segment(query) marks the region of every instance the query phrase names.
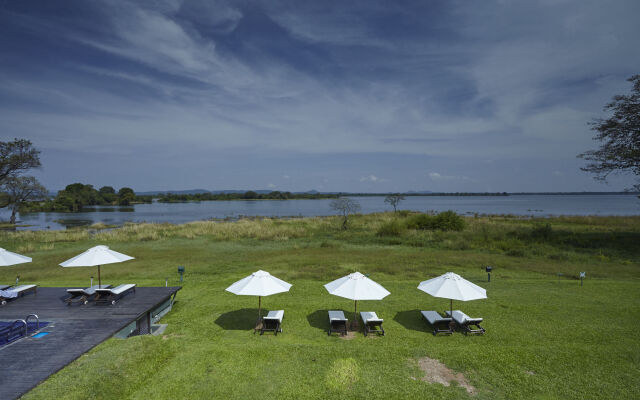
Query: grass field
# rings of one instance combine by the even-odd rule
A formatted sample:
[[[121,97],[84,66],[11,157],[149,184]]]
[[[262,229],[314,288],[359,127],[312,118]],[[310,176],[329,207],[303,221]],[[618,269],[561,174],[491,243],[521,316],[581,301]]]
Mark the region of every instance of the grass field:
[[[102,267],[103,280],[113,284],[132,282],[146,286],[178,285],[177,265],[186,266],[185,281],[173,311],[161,320],[169,325],[164,335],[108,340],[26,394],[26,399],[147,398],[236,398],[262,397],[294,399],[342,398],[531,399],[640,398],[640,217],[569,217],[540,220],[503,217],[468,218],[464,232],[439,232],[404,229],[385,234],[384,226],[407,218],[389,213],[354,217],[349,231],[341,231],[338,218],[239,221],[234,223],[200,222],[182,225],[132,225],[106,232],[87,230],[0,233],[0,247],[34,257],[31,264],[0,268],[0,282],[11,283],[19,273],[23,283],[37,283],[43,286],[86,286],[96,271],[90,268],[63,269],[57,264],[96,244],[104,244],[137,258],[127,263]],[[448,309],[448,300],[434,298],[415,289],[419,282],[451,270],[486,288],[489,299],[453,305],[470,315],[484,317],[485,336],[432,336],[419,311]],[[327,309],[343,309],[351,319],[353,302],[327,294],[323,284],[356,270],[368,274],[392,293],[385,300],[359,302],[359,311],[374,310],[385,320],[386,337],[364,337],[361,332],[349,339],[327,336]],[[252,334],[257,309],[257,299],[225,293],[224,288],[260,268],[293,284],[290,292],[263,298],[264,309],[286,309],[282,336]],[[449,387],[421,380],[425,375],[419,364],[426,357],[439,360],[456,373],[462,373],[475,389],[475,395],[453,382]],[[486,282],[485,264],[495,266],[491,284]],[[588,272],[583,288],[577,278],[581,270]]]

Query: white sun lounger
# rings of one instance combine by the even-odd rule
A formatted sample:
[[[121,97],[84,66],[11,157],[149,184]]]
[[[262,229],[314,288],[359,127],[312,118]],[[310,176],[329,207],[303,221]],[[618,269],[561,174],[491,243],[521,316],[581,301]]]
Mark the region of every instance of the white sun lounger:
[[[334,332],[338,332],[343,336],[347,334],[347,324],[348,320],[345,316],[343,311],[328,311],[330,327],[329,328],[328,335],[330,335]]]
[[[6,304],[7,300],[14,299],[25,295],[26,293],[31,292],[36,293],[37,289],[37,285],[32,284],[30,285],[22,285],[10,288],[6,290],[0,290],[0,299],[2,305]]]
[[[452,318],[448,317],[444,317],[435,311],[421,311],[422,315],[433,328],[433,334],[435,337],[438,333],[453,334],[453,327],[451,326]],[[439,326],[443,326],[444,328],[440,330]]]
[[[483,318],[472,318],[467,315],[463,312],[459,310],[454,310],[452,316],[457,325],[462,329],[465,334],[472,333],[483,334],[487,331],[479,325],[483,320]],[[451,312],[446,310],[446,314],[450,316]]]
[[[111,303],[112,305],[116,303],[116,301],[123,297],[129,293],[135,293],[136,284],[122,284],[114,288],[100,288],[96,289],[97,296],[95,300],[96,304],[107,304]]]
[[[87,304],[91,298],[97,294],[96,290],[101,289],[110,288],[112,285],[95,285],[88,288],[82,289],[67,289],[67,293],[71,295],[64,300],[69,306],[73,303]]]
[[[360,314],[364,324],[364,335],[367,336],[369,332],[374,332],[381,333],[384,337],[385,332],[382,326],[384,320],[378,317],[375,312],[361,312]]]
[[[283,319],[284,314],[284,310],[279,310],[275,311],[269,311],[267,316],[263,317],[262,326],[260,332],[261,336],[265,331],[273,331],[276,336],[278,332],[282,332],[281,324]]]
[[[10,285],[0,285],[0,290],[6,290],[10,288],[12,286]]]

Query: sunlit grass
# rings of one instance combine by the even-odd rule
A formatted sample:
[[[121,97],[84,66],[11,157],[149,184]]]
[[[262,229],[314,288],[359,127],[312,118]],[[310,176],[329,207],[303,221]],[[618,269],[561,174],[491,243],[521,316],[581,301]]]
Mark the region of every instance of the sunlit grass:
[[[145,286],[178,285],[177,265],[186,266],[185,281],[174,310],[162,320],[170,325],[163,337],[138,337],[125,340],[109,339],[37,387],[25,398],[246,398],[255,396],[281,398],[469,398],[464,388],[422,382],[414,360],[424,356],[435,357],[451,368],[464,373],[478,391],[477,399],[576,398],[640,398],[640,341],[636,333],[640,312],[640,218],[579,217],[532,220],[516,218],[467,218],[467,228],[461,232],[402,231],[399,236],[376,236],[379,227],[401,216],[388,213],[354,217],[349,231],[341,231],[339,218],[245,220],[237,222],[199,222],[181,225],[141,224],[96,233],[90,230],[0,233],[0,246],[33,257],[33,263],[0,269],[0,282],[11,283],[19,273],[21,282],[52,286],[84,286],[97,271],[93,268],[59,268],[58,263],[100,243],[136,257],[134,261],[102,267],[102,279],[114,284],[132,282]],[[486,336],[433,337],[418,311],[448,308],[447,300],[433,298],[415,289],[420,281],[452,270],[487,288],[489,300],[453,304],[470,315],[485,317]],[[385,321],[386,336],[365,338],[359,333],[352,341],[326,335],[328,309],[343,309],[351,319],[353,303],[327,294],[322,284],[355,270],[367,273],[393,293],[382,301],[360,302],[359,310],[375,310]],[[226,286],[260,268],[294,284],[290,292],[262,299],[265,309],[286,309],[282,335],[253,335],[251,328],[257,312],[257,299],[224,292]],[[552,227],[542,238],[534,231],[547,221]],[[485,264],[495,266],[491,284],[486,282]],[[579,271],[588,271],[583,288],[577,279]]]

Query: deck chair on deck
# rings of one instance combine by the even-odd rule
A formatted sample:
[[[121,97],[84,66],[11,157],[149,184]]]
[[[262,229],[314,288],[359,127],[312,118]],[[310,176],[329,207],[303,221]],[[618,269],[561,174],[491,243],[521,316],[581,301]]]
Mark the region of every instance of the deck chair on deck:
[[[69,305],[74,303],[83,304],[87,304],[91,298],[97,295],[96,289],[101,289],[110,288],[112,285],[95,285],[88,288],[82,289],[67,289],[67,293],[71,295],[63,300]]]
[[[267,316],[263,317],[262,326],[260,330],[261,335],[267,331],[273,331],[276,336],[278,332],[282,332],[281,324],[284,314],[284,310],[278,310],[276,311],[269,311]]]
[[[483,320],[483,318],[472,318],[467,315],[459,310],[454,310],[452,315],[453,319],[456,323],[463,331],[465,335],[470,333],[477,334],[483,334],[487,331],[479,325]],[[451,316],[451,311],[446,311],[447,316]]]
[[[421,311],[422,315],[433,328],[433,335],[435,336],[439,333],[448,334],[453,334],[452,317],[444,317],[435,311]]]
[[[122,284],[114,288],[100,288],[96,289],[96,294],[97,296],[95,300],[96,304],[110,304],[114,305],[119,299],[130,293],[135,293],[136,284]]]
[[[345,316],[343,311],[328,311],[330,327],[328,333],[329,337],[333,332],[339,332],[343,336],[347,334],[347,324],[348,320]]]
[[[9,289],[5,290],[0,290],[0,300],[2,305],[4,305],[10,300],[15,299],[24,295],[30,292],[36,293],[37,289],[37,285],[31,284],[33,285],[22,285],[14,287],[10,287]]]
[[[379,318],[375,312],[361,312],[360,314],[364,324],[364,334],[366,337],[369,333],[374,332],[381,333],[384,337],[385,332],[382,326],[384,320]]]

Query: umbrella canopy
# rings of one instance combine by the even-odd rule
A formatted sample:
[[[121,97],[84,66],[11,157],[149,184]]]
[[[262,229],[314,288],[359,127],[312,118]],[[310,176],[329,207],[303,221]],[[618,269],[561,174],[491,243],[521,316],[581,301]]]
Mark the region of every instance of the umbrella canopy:
[[[15,253],[6,250],[0,247],[0,266],[9,266],[24,263],[31,262],[32,260],[31,258]]]
[[[330,294],[354,300],[380,300],[390,294],[384,287],[357,271],[346,276],[333,281],[324,285],[324,286]]]
[[[324,285],[324,286],[330,294],[349,299],[354,300],[354,318],[352,324],[352,329],[357,328],[357,300],[380,300],[391,294],[384,287],[359,272],[355,272]]]
[[[238,295],[244,295],[259,296],[259,312],[258,316],[260,319],[261,307],[261,297],[289,291],[292,285],[284,281],[273,276],[265,271],[260,270],[234,283],[225,290]]]
[[[486,290],[475,284],[466,280],[457,274],[449,272],[438,277],[428,280],[422,282],[418,285],[418,289],[435,297],[450,299],[451,313],[452,311],[452,301],[455,300],[467,301],[487,298],[486,294]]]
[[[114,251],[103,245],[99,245],[91,248],[84,252],[60,264],[63,267],[81,267],[98,266],[98,271],[99,285],[101,285],[100,270],[100,265],[123,262],[135,258],[124,254]]]

